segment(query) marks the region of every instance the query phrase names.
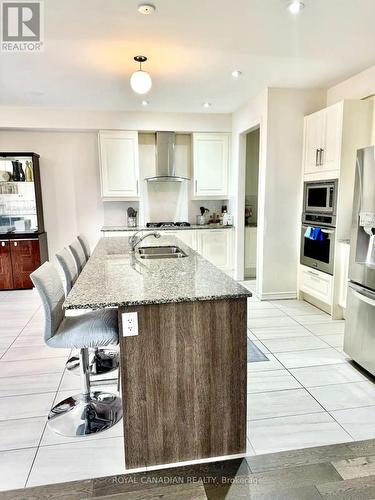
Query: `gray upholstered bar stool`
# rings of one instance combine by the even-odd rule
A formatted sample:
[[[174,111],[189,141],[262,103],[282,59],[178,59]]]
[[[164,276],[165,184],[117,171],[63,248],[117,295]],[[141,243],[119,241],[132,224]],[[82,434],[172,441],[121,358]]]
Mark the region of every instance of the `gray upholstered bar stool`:
[[[110,349],[103,349],[95,348],[93,355],[90,356],[89,369],[91,375],[102,375],[117,369],[119,365],[119,357],[117,351]],[[67,295],[70,291],[78,276],[77,268],[71,253],[65,248],[64,249],[56,253],[56,258],[63,272],[65,284],[65,294]],[[69,371],[73,371],[78,368],[80,361],[79,357],[72,355],[67,362],[66,367]]]
[[[78,239],[84,252],[86,259],[87,262],[91,255],[91,252],[89,244],[87,238],[82,234],[81,234],[77,236]]]
[[[74,260],[76,264],[78,275],[80,274],[86,264],[87,260],[81,244],[77,237],[75,238],[71,244],[70,243],[69,248],[73,256]]]
[[[64,249],[56,253],[56,258],[63,272],[64,277],[65,281],[65,296],[69,293],[73,285],[78,277],[78,272],[76,264],[71,252],[65,247]]]
[[[117,310],[103,310],[86,313],[79,316],[65,317],[63,307],[65,296],[61,280],[54,266],[50,262],[46,262],[30,275],[31,279],[39,293],[42,301],[45,316],[44,339],[48,346],[56,348],[80,348],[80,363],[82,379],[82,393],[64,399],[51,409],[48,418],[48,424],[51,429],[59,434],[66,436],[81,436],[96,433],[110,428],[122,418],[122,405],[121,398],[116,395],[99,391],[91,392],[90,386],[88,349],[118,343],[118,331]]]

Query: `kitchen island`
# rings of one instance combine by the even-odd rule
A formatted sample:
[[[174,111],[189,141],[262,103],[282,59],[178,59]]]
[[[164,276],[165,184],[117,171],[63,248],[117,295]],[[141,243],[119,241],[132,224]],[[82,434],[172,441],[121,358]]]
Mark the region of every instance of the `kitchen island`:
[[[241,454],[246,452],[247,317],[247,299],[251,293],[207,261],[176,237],[164,236],[158,239],[149,236],[138,247],[154,247],[167,246],[178,247],[185,256],[178,258],[147,258],[136,249],[135,254],[129,253],[126,237],[102,238],[64,303],[66,309],[94,309],[112,307],[118,308],[125,453],[126,468],[133,468]],[[137,335],[128,336],[123,324],[128,318],[123,314],[137,312],[138,328]]]

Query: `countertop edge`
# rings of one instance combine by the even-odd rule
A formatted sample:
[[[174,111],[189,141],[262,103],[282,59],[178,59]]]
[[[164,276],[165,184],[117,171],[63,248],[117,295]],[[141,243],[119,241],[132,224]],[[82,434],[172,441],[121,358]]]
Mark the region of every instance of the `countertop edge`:
[[[231,294],[216,296],[195,297],[193,298],[184,297],[179,299],[169,299],[134,301],[125,301],[121,303],[112,303],[108,302],[102,303],[88,304],[77,306],[64,304],[64,310],[77,310],[88,309],[95,310],[109,308],[117,309],[123,307],[127,307],[149,305],[157,305],[164,304],[198,302],[205,301],[239,299],[246,299],[253,296],[252,292],[248,291],[248,292],[235,295]]]
[[[190,226],[172,227],[155,228],[140,226],[137,227],[117,226],[112,227],[108,226],[104,226],[100,229],[102,233],[111,232],[122,232],[145,231],[170,231],[193,230],[219,230],[224,229],[228,230],[230,229],[234,229],[235,226],[231,225],[232,226],[213,226],[207,225],[203,226],[195,225]]]

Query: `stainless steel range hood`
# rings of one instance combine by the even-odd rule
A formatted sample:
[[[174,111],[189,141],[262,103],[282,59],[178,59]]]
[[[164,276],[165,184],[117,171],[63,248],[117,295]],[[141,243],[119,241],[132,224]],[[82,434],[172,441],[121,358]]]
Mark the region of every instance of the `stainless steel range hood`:
[[[182,176],[176,174],[175,165],[175,132],[156,132],[156,175],[145,179],[148,182],[180,182],[190,180],[186,177]]]

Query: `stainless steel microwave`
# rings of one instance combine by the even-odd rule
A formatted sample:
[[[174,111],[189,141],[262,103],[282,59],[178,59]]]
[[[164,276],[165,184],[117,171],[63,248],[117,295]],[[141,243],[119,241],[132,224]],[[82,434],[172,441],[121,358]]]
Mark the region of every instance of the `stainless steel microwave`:
[[[338,181],[336,178],[335,180],[306,182],[304,184],[304,213],[315,213],[336,215],[337,196],[338,186]]]

